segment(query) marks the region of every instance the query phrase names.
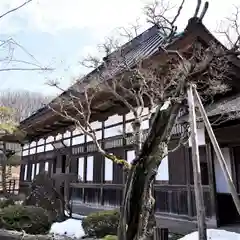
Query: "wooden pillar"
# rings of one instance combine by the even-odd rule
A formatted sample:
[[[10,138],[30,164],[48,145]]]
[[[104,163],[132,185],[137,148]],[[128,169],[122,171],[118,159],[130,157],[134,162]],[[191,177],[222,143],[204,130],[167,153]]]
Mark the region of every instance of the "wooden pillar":
[[[188,216],[192,217],[193,215],[193,205],[192,200],[191,187],[191,183],[190,172],[192,169],[190,164],[189,151],[188,147],[185,147],[185,155],[184,153],[185,157],[186,174],[187,196],[187,200],[188,210]]]
[[[153,238],[153,240],[168,240],[169,232],[167,228],[155,228]]]
[[[104,205],[104,191],[103,187],[105,178],[105,159],[102,155],[102,159],[103,159],[102,161],[100,175],[101,173],[101,181],[100,196],[100,204],[103,205]],[[102,134],[101,145],[103,149],[105,148],[104,143],[104,127],[105,125],[103,120],[101,127],[102,129]]]
[[[206,146],[206,154],[208,170],[208,174],[209,184],[210,194],[211,204],[210,202],[212,218],[215,218],[216,222],[217,220],[217,214],[216,197],[216,186],[215,177],[213,153],[212,145],[209,143],[207,143]]]
[[[87,175],[87,156],[84,156],[84,177],[83,182],[86,183]],[[86,142],[87,138],[87,135],[84,135],[84,153],[87,153],[87,142],[86,144],[87,140]],[[85,204],[85,189],[83,186],[82,191],[83,204],[84,202]]]
[[[239,193],[239,188],[237,182],[237,176],[236,165],[235,158],[234,149],[233,147],[229,147],[230,154],[231,168],[232,172],[231,170],[233,182],[238,193]]]

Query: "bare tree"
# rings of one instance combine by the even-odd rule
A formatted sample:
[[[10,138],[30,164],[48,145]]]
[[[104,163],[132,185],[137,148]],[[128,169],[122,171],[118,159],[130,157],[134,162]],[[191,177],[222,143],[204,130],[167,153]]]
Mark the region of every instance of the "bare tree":
[[[168,50],[167,46],[176,35],[176,22],[182,10],[185,1],[183,0],[176,12],[175,16],[171,19],[165,17],[168,6],[159,9],[159,2],[146,6],[147,20],[157,26],[162,33],[161,60],[156,61],[153,56],[150,60],[147,56],[140,56],[134,60],[128,55],[129,49],[129,44],[119,46],[117,42],[110,38],[102,47],[106,56],[102,61],[95,57],[89,57],[83,61],[84,65],[95,69],[92,73],[79,81],[66,92],[58,98],[49,106],[52,110],[64,118],[71,121],[85,134],[91,137],[99,152],[116,163],[121,165],[128,170],[128,174],[121,211],[121,215],[118,238],[122,240],[136,240],[151,239],[155,227],[154,208],[154,199],[152,195],[152,188],[155,176],[161,161],[168,152],[175,150],[188,140],[188,125],[180,138],[174,149],[169,149],[173,128],[181,111],[187,111],[186,101],[188,84],[196,84],[202,97],[205,102],[211,100],[215,94],[227,92],[230,88],[225,83],[229,69],[228,58],[236,53],[236,43],[230,49],[226,49],[217,43],[213,42],[206,48],[196,41],[185,52],[181,50],[177,51]],[[130,164],[125,160],[108,153],[102,146],[91,123],[101,103],[99,95],[107,97],[113,102],[119,102],[135,116],[132,124],[136,155],[135,160]],[[189,21],[201,22],[208,8],[208,1],[204,5],[200,13],[201,1],[199,0],[196,5],[196,10],[193,16]],[[151,127],[146,140],[143,142],[141,126],[142,121],[149,117],[155,112]],[[61,89],[57,82],[51,81],[50,85]],[[132,38],[132,34],[128,31],[124,31],[125,36]],[[150,110],[148,115],[143,114],[145,106]],[[160,2],[162,7],[164,2]],[[205,235],[202,239],[206,239]]]
[[[35,92],[31,92],[22,90],[16,91],[12,91],[10,89],[0,92],[0,105],[7,107],[13,110],[14,112],[14,119],[17,123],[24,119],[28,117],[36,111],[42,107],[49,103],[52,98],[53,97],[43,95],[43,94]]]
[[[0,62],[1,66],[0,68],[0,72],[13,71],[45,71],[54,70],[51,68],[42,66],[42,64],[25,48],[13,38],[9,37],[8,39],[4,40],[5,39],[0,39],[0,47],[1,51]],[[21,4],[11,9],[4,13],[0,14],[0,20],[6,16],[20,10],[24,7],[31,3],[34,0],[26,0]],[[15,57],[15,51],[17,48],[20,49],[26,53],[31,60],[29,61],[22,60]]]
[[[33,100],[27,103],[23,103],[24,98],[18,94],[14,96],[7,93],[3,93],[5,94],[1,94],[0,109],[0,137],[11,134],[20,138],[20,139],[24,137],[24,133],[18,129],[18,124],[20,120],[29,115],[31,110],[36,110],[40,105],[40,100],[44,100],[37,97],[31,99]],[[0,39],[0,48],[1,52],[0,59],[0,72],[13,71],[48,71],[53,69],[47,67],[43,67],[32,54],[28,52],[25,48],[11,37],[6,40]],[[15,152],[11,152],[7,151],[6,147],[6,143],[3,144],[1,151],[2,158],[0,164],[1,168],[2,182],[3,191],[6,196],[7,194],[6,186],[7,172],[7,166],[19,164],[19,156]],[[0,14],[0,20],[6,16],[15,12],[26,6],[32,2],[32,0],[26,0],[20,4],[4,13]],[[26,53],[31,60],[29,61],[22,60],[15,57],[15,52],[16,48],[19,48]],[[25,94],[25,101],[28,96]],[[18,102],[21,98],[22,102]],[[26,104],[26,106],[22,105]]]

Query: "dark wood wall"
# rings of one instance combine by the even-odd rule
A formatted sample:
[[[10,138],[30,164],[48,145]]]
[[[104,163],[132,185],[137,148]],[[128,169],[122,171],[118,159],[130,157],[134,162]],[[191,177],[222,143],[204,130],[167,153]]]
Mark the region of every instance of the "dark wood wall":
[[[67,156],[71,159],[70,164],[70,173],[78,174],[78,158],[84,158],[84,175],[83,179],[71,184],[71,196],[72,200],[84,203],[106,206],[120,206],[122,200],[125,177],[122,167],[114,163],[113,168],[112,181],[105,181],[104,176],[105,170],[105,159],[97,150],[95,145],[91,142],[86,142],[81,144],[77,144],[65,149],[47,151],[28,155],[23,157],[23,162],[28,165],[28,174],[27,179],[24,179],[24,164],[21,168],[21,182],[30,182],[32,177],[32,164],[40,163],[40,169],[44,171],[46,162],[49,162],[48,173],[53,174],[59,162],[63,160],[63,156]],[[154,188],[154,192],[156,200],[156,211],[160,214],[171,214],[189,218],[196,218],[195,202],[194,198],[193,181],[191,158],[191,151],[186,147],[182,147],[168,155],[169,177],[168,181],[156,181]],[[107,151],[114,154],[119,157],[126,159],[126,152],[133,149],[131,142],[131,135],[127,134],[123,137],[120,133],[115,136],[102,139],[101,144]],[[211,208],[210,193],[210,188],[204,177],[204,197],[206,205],[207,216],[211,218],[215,210]],[[87,168],[87,157],[93,156],[93,176],[92,181],[86,181]],[[201,160],[203,167],[206,167],[206,152],[205,147],[200,147]],[[104,137],[104,129],[101,135]],[[73,139],[72,132],[70,138]],[[108,125],[108,128],[113,127]],[[112,126],[118,126],[116,124]]]

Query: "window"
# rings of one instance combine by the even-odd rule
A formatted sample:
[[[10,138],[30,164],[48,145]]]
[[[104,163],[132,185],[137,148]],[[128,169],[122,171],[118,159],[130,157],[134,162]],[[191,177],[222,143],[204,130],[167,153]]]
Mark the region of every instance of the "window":
[[[37,147],[37,153],[44,152],[44,145]]]
[[[54,141],[54,137],[52,136],[50,136],[46,139],[46,143],[53,142]]]
[[[71,132],[70,131],[66,131],[63,136],[64,138],[68,138],[71,137]]]
[[[45,141],[43,138],[41,139],[37,142],[37,145],[42,145],[46,142]]]
[[[132,162],[135,158],[135,150],[129,150],[131,151],[127,151],[127,159],[128,163],[132,163]]]
[[[81,129],[76,127],[74,131],[71,133],[74,135],[78,135],[82,134],[82,131],[80,130]]]
[[[27,156],[29,152],[29,150],[26,150],[22,151],[22,156]]]
[[[62,134],[58,133],[58,135],[57,135],[55,140],[58,141],[56,140],[61,140],[62,138]]]
[[[45,151],[50,151],[54,150],[54,148],[52,144],[50,143],[51,144],[46,144]]]
[[[45,166],[44,169],[47,173],[49,170],[49,162],[45,162]]]
[[[31,141],[30,148],[32,147],[35,147],[36,146],[36,142],[34,140],[32,143]]]
[[[119,115],[112,115],[114,116],[110,116],[105,122],[105,126],[108,126],[123,122],[123,116]]]
[[[96,121],[94,122],[93,122],[90,124],[93,130],[94,129],[98,129],[102,128],[102,122]]]
[[[100,131],[96,131],[96,136],[97,140],[103,139],[102,138],[102,130],[98,130]],[[88,135],[86,141],[88,142],[93,141],[91,137],[89,136]]]
[[[23,149],[28,149],[29,148],[29,144],[24,144],[23,147]]]
[[[80,181],[84,181],[84,157],[80,157],[79,159],[78,157],[78,178]]]
[[[119,125],[117,125],[117,126],[104,129],[104,138],[113,137],[113,136],[122,135],[123,131],[123,125],[121,124]]]
[[[82,143],[84,143],[84,139],[85,137],[86,136],[83,135],[79,136],[72,138],[72,145],[84,144]]]
[[[35,176],[35,164],[32,164],[32,171],[31,176],[31,180],[33,180]]]
[[[106,158],[105,159],[105,173],[104,177],[105,181],[112,181],[113,179],[113,163],[110,159]]]
[[[29,152],[31,154],[35,154],[36,152],[36,147],[32,148],[31,148]]]
[[[25,164],[24,171],[24,180],[26,181],[27,180],[28,168],[28,164]]]
[[[87,159],[87,172],[86,181],[93,181],[93,160],[94,160],[93,156],[88,156]]]

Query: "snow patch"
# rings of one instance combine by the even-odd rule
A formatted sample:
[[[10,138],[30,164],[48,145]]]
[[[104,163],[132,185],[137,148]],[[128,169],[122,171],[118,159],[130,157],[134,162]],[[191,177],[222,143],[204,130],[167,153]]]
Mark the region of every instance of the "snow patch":
[[[65,220],[67,221],[53,223],[50,230],[50,234],[52,234],[62,236],[66,236],[72,238],[80,238],[84,236],[85,235],[84,231],[82,227],[82,222],[81,220],[73,219],[69,218],[71,219]]]
[[[207,239],[210,240],[240,240],[240,234],[223,230],[215,229],[208,229],[207,232]],[[178,239],[181,240],[199,240],[198,236],[198,232],[194,232],[192,233],[187,235],[182,238]]]

